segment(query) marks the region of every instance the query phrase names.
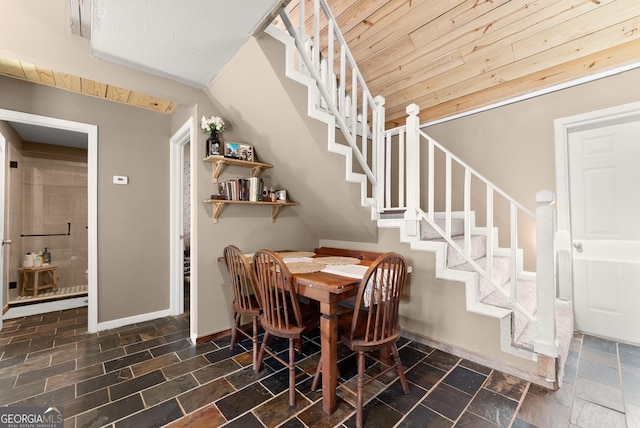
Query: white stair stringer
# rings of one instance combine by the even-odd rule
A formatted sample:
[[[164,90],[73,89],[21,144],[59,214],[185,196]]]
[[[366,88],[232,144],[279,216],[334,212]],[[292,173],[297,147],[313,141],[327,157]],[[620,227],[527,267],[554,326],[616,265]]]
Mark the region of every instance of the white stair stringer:
[[[361,206],[366,207],[372,207],[372,211],[375,211],[375,204],[373,199],[367,196],[368,179],[365,174],[355,172],[352,170],[353,160],[353,149],[349,146],[335,142],[336,122],[335,117],[327,111],[317,107],[320,103],[318,99],[317,82],[310,76],[297,69],[295,56],[298,54],[294,38],[274,25],[267,26],[265,33],[284,44],[286,48],[285,53],[286,62],[285,67],[285,75],[289,78],[307,87],[307,108],[308,116],[327,124],[328,148],[329,152],[341,155],[345,157],[345,177],[348,182],[359,183],[361,190]],[[376,217],[373,213],[371,217]]]
[[[502,351],[523,358],[533,361],[537,361],[537,355],[530,350],[515,346],[512,331],[514,320],[514,310],[483,303],[479,293],[479,273],[448,268],[446,264],[446,256],[449,246],[446,242],[421,240],[419,236],[407,234],[407,221],[400,219],[382,219],[377,222],[379,228],[399,228],[401,242],[409,244],[412,250],[432,252],[435,256],[435,276],[439,279],[461,282],[465,284],[466,310],[474,313],[500,319],[500,342]]]

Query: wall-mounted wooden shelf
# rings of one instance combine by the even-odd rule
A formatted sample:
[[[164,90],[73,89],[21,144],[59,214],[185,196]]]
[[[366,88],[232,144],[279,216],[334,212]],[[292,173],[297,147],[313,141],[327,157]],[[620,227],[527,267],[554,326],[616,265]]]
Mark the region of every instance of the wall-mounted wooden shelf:
[[[272,222],[274,222],[280,211],[282,207],[289,206],[294,206],[298,204],[294,202],[283,202],[249,201],[223,200],[219,199],[207,199],[202,202],[213,204],[213,223],[217,223],[221,211],[224,206],[228,204],[260,205],[267,205],[271,206],[272,215],[271,213]]]
[[[225,165],[232,165],[250,168],[250,177],[257,177],[263,169],[273,168],[273,165],[260,162],[254,162],[230,158],[226,158],[222,156],[208,156],[203,160],[207,162],[213,163],[213,182],[218,183],[218,178],[222,170]]]

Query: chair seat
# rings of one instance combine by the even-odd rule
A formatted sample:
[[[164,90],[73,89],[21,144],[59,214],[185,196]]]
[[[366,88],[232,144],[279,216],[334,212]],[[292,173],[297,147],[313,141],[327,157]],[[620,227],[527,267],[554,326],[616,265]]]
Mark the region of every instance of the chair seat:
[[[319,304],[316,302],[312,302],[308,304],[299,304],[302,325],[301,327],[291,324],[287,326],[281,326],[277,328],[274,328],[267,323],[262,322],[264,317],[264,313],[260,319],[264,330],[276,336],[284,338],[292,338],[296,339],[300,338],[302,334],[318,327],[320,317]],[[296,316],[290,311],[289,315],[292,319]]]
[[[390,344],[395,342],[399,339],[400,335],[399,331],[395,334],[386,337],[384,340],[378,341],[360,339],[356,340],[352,340],[350,336],[351,323],[354,315],[354,311],[343,311],[339,313],[338,328],[338,334],[342,342],[348,347],[354,351],[365,351],[365,352],[388,348]],[[366,312],[360,310],[359,315],[359,322],[357,323],[354,337],[364,337],[366,330]]]
[[[250,308],[243,308],[242,305],[235,301],[233,303],[234,311],[242,314],[248,316],[259,316],[261,312],[260,304],[257,299],[256,295],[253,294],[248,297],[250,304],[249,303]]]

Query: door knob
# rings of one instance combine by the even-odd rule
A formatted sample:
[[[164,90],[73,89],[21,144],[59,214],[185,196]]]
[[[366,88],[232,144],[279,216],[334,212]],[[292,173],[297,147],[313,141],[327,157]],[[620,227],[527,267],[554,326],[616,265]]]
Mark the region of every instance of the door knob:
[[[583,246],[581,242],[575,242],[573,245],[577,252],[582,252],[583,250]]]
[[[8,245],[12,244],[12,240],[8,239],[4,239],[6,240],[2,240],[2,245]]]

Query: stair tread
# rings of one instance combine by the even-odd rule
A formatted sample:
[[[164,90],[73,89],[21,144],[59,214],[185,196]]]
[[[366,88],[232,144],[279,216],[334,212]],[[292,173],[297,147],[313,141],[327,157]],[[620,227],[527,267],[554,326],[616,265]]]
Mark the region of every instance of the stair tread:
[[[564,362],[568,353],[573,332],[573,314],[572,309],[559,306],[556,309],[556,332],[557,342],[559,346],[559,354],[562,362]],[[535,337],[537,332],[534,323],[528,322],[514,341],[514,346],[533,351]]]

